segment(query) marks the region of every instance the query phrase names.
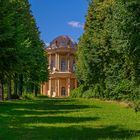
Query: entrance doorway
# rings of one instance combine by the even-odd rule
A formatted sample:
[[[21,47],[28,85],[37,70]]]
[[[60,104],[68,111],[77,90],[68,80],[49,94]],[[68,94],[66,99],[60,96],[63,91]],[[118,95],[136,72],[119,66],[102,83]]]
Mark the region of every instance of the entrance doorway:
[[[66,96],[66,91],[65,87],[62,87],[61,90],[61,96]]]

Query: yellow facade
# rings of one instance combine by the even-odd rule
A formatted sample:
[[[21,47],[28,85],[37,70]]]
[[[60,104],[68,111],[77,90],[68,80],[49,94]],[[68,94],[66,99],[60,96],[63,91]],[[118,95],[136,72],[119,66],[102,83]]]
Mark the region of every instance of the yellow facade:
[[[42,95],[46,95],[50,97],[65,97],[70,95],[70,91],[75,88],[77,87],[77,81],[75,75],[75,60],[76,44],[70,37],[66,36],[59,36],[50,43],[50,47],[49,45],[46,50],[48,54],[49,66],[49,80],[47,83],[43,83],[41,87],[41,93]]]

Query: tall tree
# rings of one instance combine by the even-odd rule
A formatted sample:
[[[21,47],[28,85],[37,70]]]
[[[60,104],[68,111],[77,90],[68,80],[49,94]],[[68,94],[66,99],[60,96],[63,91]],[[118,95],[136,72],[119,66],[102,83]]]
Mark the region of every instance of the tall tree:
[[[0,53],[1,51],[0,60],[0,78],[1,83],[4,83],[4,80],[9,79],[9,76],[11,76],[15,67],[15,63],[17,62],[17,58],[14,43],[14,37],[15,27],[13,26],[14,24],[14,20],[13,16],[15,13],[12,3],[8,0],[9,1],[0,1],[0,33]]]
[[[19,0],[10,0],[6,1],[0,1],[0,17],[1,15],[0,22],[0,32],[1,30],[0,39],[0,53],[1,51],[0,60],[0,82],[3,83],[3,81],[7,82],[9,89],[8,96],[10,99],[11,95],[11,81],[13,82],[14,80],[14,94],[19,94],[19,96],[21,96],[27,82],[31,81],[32,83],[36,83],[37,86],[39,86],[41,82],[45,80],[46,81],[48,76],[47,61],[47,57],[44,50],[44,44],[40,38],[40,34],[36,25],[35,19],[34,18],[30,9],[30,6],[28,0],[19,1]]]
[[[140,47],[139,43],[140,37],[139,32],[140,28],[139,23],[140,25],[140,17],[139,19],[140,12],[139,7],[140,9],[140,4],[138,0],[127,1],[121,0],[116,1],[114,0],[91,0],[89,6],[88,13],[86,19],[85,27],[85,31],[81,38],[78,46],[77,61],[77,76],[81,84],[87,85],[90,88],[96,89],[98,93],[98,97],[118,99],[126,98],[131,99],[136,97],[134,96],[140,95],[139,91],[140,69]]]

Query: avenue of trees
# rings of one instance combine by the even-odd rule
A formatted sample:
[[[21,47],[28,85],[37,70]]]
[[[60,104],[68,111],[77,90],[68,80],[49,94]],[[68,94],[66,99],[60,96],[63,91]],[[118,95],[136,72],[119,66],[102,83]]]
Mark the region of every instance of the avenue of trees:
[[[140,99],[140,4],[139,0],[90,0],[83,34],[80,39],[76,56],[77,61],[76,68],[76,75],[79,83],[79,87],[71,92],[72,96],[83,97],[93,97],[97,98],[121,100],[127,99],[132,101]],[[0,98],[3,99],[6,94],[8,99],[19,98],[24,92],[28,93],[32,93],[36,96],[39,91],[40,83],[48,80],[48,68],[47,55],[44,49],[45,45],[40,38],[40,34],[36,25],[35,19],[32,14],[28,0],[0,0]]]
[[[36,25],[35,19],[34,18],[30,9],[30,6],[28,0],[0,0],[0,94],[4,99],[4,91],[6,92],[7,96],[8,99],[20,97],[24,91],[36,94],[39,92],[39,87],[41,82],[46,81],[47,81],[48,77],[48,68],[47,55],[44,50],[44,44],[40,39],[40,34]]]
[[[77,77],[80,84],[80,87],[72,92],[72,96],[96,97],[99,98],[121,100],[127,99],[132,101],[140,98],[140,36],[140,0],[91,0],[89,4],[88,13],[86,17],[86,21],[83,34],[80,39],[78,47],[77,58]],[[82,90],[83,94],[80,94]]]

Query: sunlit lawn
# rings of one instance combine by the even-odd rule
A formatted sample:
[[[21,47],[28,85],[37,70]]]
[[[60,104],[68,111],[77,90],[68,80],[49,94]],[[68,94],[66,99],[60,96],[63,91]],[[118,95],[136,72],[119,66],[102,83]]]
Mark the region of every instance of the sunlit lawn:
[[[115,103],[106,102],[92,99],[49,99],[45,97],[40,97],[36,100],[32,101],[14,101],[0,102],[0,140],[86,140],[109,139],[113,139],[119,140],[117,139],[134,140],[140,140],[140,113],[136,113],[131,109],[122,105]]]

